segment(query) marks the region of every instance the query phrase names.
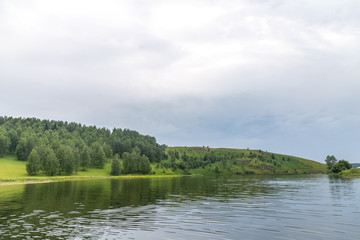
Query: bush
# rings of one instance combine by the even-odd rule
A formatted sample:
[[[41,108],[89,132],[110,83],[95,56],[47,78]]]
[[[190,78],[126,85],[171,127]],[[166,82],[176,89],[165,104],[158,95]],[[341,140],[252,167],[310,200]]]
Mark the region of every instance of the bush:
[[[352,165],[348,162],[345,160],[340,160],[332,167],[331,171],[334,173],[339,173],[345,170],[347,170],[352,168]]]

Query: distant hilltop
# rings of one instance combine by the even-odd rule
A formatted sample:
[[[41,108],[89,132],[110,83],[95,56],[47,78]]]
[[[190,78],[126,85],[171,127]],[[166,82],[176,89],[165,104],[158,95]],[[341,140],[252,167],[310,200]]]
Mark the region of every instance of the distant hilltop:
[[[353,168],[360,168],[360,163],[349,163],[351,164]]]

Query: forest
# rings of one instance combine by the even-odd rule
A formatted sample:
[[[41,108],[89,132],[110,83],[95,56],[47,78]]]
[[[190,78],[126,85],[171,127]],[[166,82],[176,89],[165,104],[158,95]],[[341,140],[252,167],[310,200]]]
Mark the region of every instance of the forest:
[[[0,158],[6,154],[15,154],[18,161],[27,161],[26,169],[29,175],[35,175],[42,173],[50,176],[75,174],[80,170],[85,170],[90,167],[103,168],[107,162],[113,160],[114,175],[134,173],[147,174],[151,171],[150,163],[158,162],[165,157],[165,153],[166,145],[159,145],[154,137],[143,135],[134,130],[115,128],[111,130],[94,126],[86,126],[78,123],[72,122],[49,120],[42,120],[35,118],[18,118],[6,117],[0,117]],[[123,156],[123,167],[120,166],[119,158]]]

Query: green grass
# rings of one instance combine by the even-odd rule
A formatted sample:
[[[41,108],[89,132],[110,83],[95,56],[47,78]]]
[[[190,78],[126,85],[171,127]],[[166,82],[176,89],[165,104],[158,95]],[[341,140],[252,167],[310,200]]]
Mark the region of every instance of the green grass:
[[[310,160],[297,157],[261,151],[261,150],[234,149],[218,148],[196,147],[168,147],[166,150],[167,154],[170,151],[177,151],[181,155],[186,154],[186,155],[203,159],[205,155],[213,155],[223,159],[212,163],[204,168],[191,169],[188,171],[192,174],[203,175],[214,175],[216,166],[220,171],[220,175],[225,175],[260,174],[293,174],[326,173],[326,165]],[[181,170],[176,170],[175,173],[181,173]],[[181,160],[176,160],[176,162],[183,161]]]
[[[351,169],[343,171],[337,175],[344,177],[360,177],[360,169],[356,168],[351,168]]]
[[[19,177],[27,177],[28,175],[26,171],[26,162],[20,161],[17,160],[15,155],[6,155],[5,157],[1,158],[0,159],[0,178]]]

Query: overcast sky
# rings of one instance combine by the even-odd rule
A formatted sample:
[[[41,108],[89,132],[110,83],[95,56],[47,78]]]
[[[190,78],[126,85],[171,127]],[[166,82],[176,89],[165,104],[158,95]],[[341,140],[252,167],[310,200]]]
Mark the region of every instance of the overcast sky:
[[[174,146],[180,145],[261,149],[303,157],[323,162],[327,154],[354,162],[359,162],[360,132],[360,0],[354,0],[221,0],[183,0],[179,1],[163,0],[114,0],[92,1],[0,0],[0,115],[70,121],[110,128],[128,128],[156,137],[159,143]]]

